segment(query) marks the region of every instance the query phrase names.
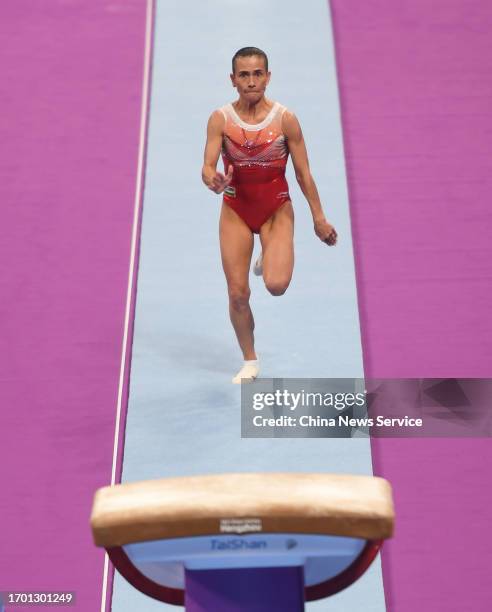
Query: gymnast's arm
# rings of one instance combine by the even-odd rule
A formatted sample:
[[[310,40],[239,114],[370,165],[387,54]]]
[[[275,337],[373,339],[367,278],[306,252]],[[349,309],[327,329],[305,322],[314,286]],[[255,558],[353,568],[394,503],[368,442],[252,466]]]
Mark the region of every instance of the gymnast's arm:
[[[288,146],[294,167],[296,178],[303,193],[307,200],[310,207],[313,218],[315,232],[320,239],[330,245],[336,244],[337,235],[335,230],[332,225],[328,222],[324,214],[316,185],[310,171],[307,152],[301,128],[298,120],[294,113],[288,110],[283,113],[282,120],[282,129],[287,141]]]
[[[220,154],[225,120],[222,114],[219,110],[215,110],[210,116],[207,127],[207,137],[204,155],[204,162],[202,170],[202,180],[207,187],[216,193],[221,193],[230,182],[232,178],[233,166],[230,164],[227,176],[215,170]]]

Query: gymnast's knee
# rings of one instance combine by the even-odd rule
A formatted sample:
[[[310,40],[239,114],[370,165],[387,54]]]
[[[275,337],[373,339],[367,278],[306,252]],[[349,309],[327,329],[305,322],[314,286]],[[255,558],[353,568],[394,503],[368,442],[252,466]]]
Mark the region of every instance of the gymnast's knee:
[[[249,304],[250,293],[251,293],[250,289],[246,287],[229,287],[229,302],[232,309],[238,312],[242,312],[248,308]]]
[[[279,296],[283,295],[286,291],[289,285],[289,280],[284,280],[280,279],[270,280],[265,280],[265,285],[268,291],[274,296]]]

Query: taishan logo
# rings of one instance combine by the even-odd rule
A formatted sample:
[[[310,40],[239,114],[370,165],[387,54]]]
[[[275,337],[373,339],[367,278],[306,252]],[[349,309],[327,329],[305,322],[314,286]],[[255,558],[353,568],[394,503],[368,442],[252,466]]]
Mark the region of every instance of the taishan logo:
[[[268,543],[263,540],[246,540],[238,538],[234,539],[220,540],[214,538],[210,540],[211,550],[218,550],[222,551],[227,550],[255,550],[264,549],[268,547]]]
[[[288,539],[286,542],[286,547],[288,550],[292,550],[292,549],[297,547],[298,544],[296,540],[294,539]]]

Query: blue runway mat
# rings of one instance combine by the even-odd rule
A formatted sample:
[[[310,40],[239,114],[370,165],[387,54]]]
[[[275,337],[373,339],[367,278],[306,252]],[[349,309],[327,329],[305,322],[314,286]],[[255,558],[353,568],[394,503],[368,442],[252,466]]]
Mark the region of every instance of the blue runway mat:
[[[240,439],[240,389],[229,382],[242,360],[228,316],[227,290],[220,260],[217,228],[221,198],[206,189],[200,180],[206,125],[210,112],[237,97],[229,78],[232,54],[242,46],[255,45],[267,51],[272,76],[267,96],[284,104],[299,117],[308,149],[311,167],[327,216],[340,234],[337,248],[326,247],[314,234],[309,208],[298,186],[289,163],[287,176],[296,215],[295,238],[296,261],[293,280],[285,296],[272,298],[259,278],[251,277],[252,307],[256,322],[255,337],[264,377],[363,377],[361,345],[340,118],[329,9],[324,0],[301,4],[292,1],[250,2],[247,9],[225,0],[190,5],[176,1],[157,2],[150,123],[131,379],[122,481],[208,473],[259,471],[330,472],[372,474],[369,440],[361,439]],[[379,559],[353,587],[326,601],[307,604],[307,610],[358,610],[377,612],[385,610]],[[117,612],[174,609],[144,597],[116,576],[112,610]]]

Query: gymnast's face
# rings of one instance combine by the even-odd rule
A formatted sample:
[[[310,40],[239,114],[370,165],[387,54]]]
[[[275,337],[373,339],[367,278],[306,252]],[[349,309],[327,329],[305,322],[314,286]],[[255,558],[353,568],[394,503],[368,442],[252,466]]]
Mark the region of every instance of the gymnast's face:
[[[241,99],[248,104],[254,104],[261,100],[269,82],[271,73],[266,71],[264,59],[260,56],[253,55],[248,57],[237,57],[235,64],[235,73],[230,75],[233,86],[236,88]]]

